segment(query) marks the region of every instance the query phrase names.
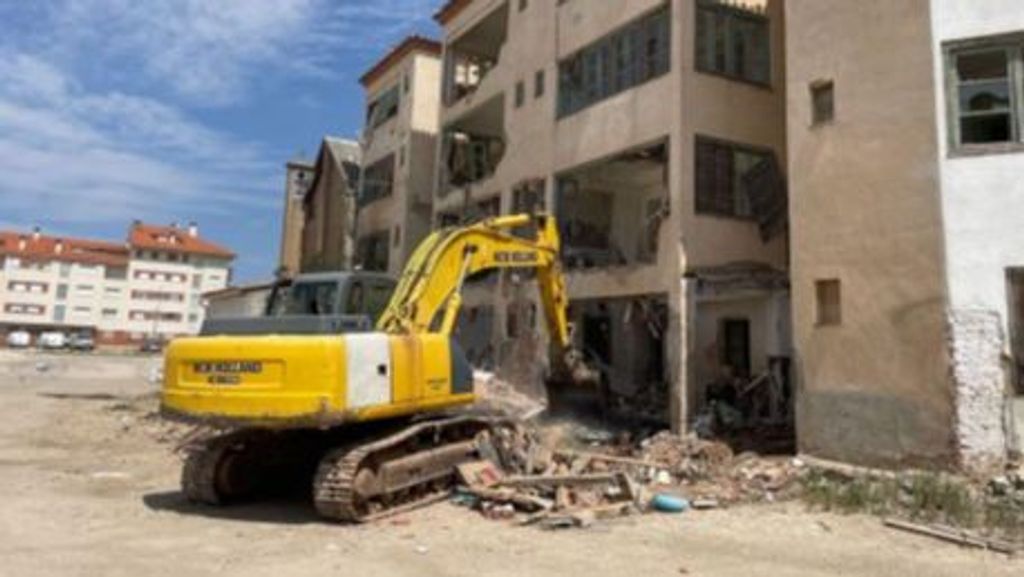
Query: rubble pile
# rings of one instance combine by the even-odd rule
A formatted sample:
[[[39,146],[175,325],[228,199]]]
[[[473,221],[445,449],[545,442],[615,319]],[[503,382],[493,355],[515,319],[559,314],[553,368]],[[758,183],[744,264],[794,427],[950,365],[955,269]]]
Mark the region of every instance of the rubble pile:
[[[474,374],[474,392],[477,397],[477,407],[491,413],[506,415],[513,418],[528,420],[546,410],[546,401],[527,394],[510,382],[499,378],[494,373],[477,370]]]
[[[452,498],[456,503],[477,509],[489,519],[514,519],[523,524],[536,524],[544,528],[585,527],[597,520],[651,511],[680,512],[690,509],[707,509],[743,502],[771,501],[787,495],[801,469],[798,462],[764,459],[751,453],[736,455],[723,443],[663,432],[635,444],[626,436],[588,434],[582,447],[560,432],[554,434],[545,427],[514,421],[482,434],[476,441],[481,459],[458,468],[461,484]]]

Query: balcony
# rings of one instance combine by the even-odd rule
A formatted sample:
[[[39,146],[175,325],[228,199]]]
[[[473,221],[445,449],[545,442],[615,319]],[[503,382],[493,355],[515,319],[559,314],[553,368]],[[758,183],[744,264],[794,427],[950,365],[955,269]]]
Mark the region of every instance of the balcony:
[[[507,31],[510,6],[506,3],[485,17],[468,31],[448,44],[446,54],[444,92],[444,102],[449,108],[460,102],[465,102],[487,84],[496,84],[484,82],[490,77],[490,72],[499,65],[503,47],[507,39]],[[485,99],[490,95],[484,94]]]

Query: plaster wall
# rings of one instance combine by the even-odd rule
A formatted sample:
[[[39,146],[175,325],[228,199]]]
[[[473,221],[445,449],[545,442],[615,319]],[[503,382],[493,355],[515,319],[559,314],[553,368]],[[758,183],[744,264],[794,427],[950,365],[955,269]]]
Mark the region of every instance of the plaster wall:
[[[829,458],[875,465],[918,464],[948,467],[955,461],[954,406],[947,341],[946,290],[938,158],[938,139],[933,106],[936,96],[928,0],[865,0],[858,2],[825,0],[786,3],[788,122],[793,307],[798,389],[798,437],[800,450]],[[840,280],[842,319],[839,325],[818,325],[814,282],[827,279]],[[823,125],[811,126],[811,84],[822,80],[835,82],[835,120]]]

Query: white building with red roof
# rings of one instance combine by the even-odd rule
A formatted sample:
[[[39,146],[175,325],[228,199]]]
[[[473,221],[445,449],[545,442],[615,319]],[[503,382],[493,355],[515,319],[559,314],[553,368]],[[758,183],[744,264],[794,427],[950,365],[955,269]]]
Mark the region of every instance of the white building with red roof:
[[[0,334],[24,329],[34,334],[46,331],[89,332],[102,344],[127,344],[151,337],[167,338],[197,333],[205,315],[203,293],[227,287],[231,274],[232,252],[199,236],[198,227],[159,226],[135,222],[130,228],[127,239],[121,243],[44,235],[37,229],[28,233],[0,231]]]

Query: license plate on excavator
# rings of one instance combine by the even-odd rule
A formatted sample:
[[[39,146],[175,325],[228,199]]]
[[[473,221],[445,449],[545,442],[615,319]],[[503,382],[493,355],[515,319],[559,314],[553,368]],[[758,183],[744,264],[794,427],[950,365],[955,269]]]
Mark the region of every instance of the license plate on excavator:
[[[260,380],[260,376],[264,374],[264,366],[262,362],[256,361],[215,361],[213,362],[196,362],[191,364],[191,381],[197,381],[212,385],[229,386],[242,384],[246,379],[247,374],[253,380]]]

